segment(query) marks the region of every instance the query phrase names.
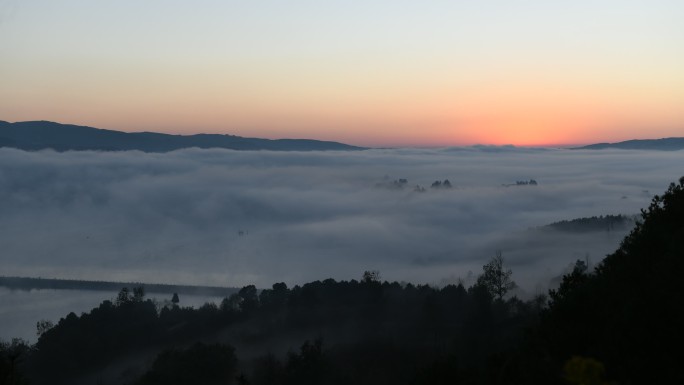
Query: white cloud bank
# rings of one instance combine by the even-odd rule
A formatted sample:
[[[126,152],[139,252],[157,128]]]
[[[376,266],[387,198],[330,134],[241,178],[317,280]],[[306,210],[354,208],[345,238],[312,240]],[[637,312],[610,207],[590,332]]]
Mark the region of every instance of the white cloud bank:
[[[252,283],[264,288],[279,280],[292,284],[331,277],[338,279],[359,278],[364,269],[379,269],[384,279],[434,283],[479,272],[481,267],[499,248],[521,286],[528,291],[538,290],[574,260],[589,254],[594,263],[616,248],[625,232],[592,234],[538,233],[527,229],[559,220],[605,214],[634,214],[647,205],[652,197],[684,174],[684,152],[534,150],[503,148],[468,148],[433,150],[373,150],[358,152],[249,152],[189,149],[160,155],[136,152],[27,152],[4,148],[0,150],[0,274],[11,275],[241,286]],[[409,179],[405,190],[377,188],[385,176]],[[434,180],[450,179],[454,189],[434,191],[428,187]],[[540,185],[505,188],[500,185],[534,178]],[[416,183],[427,188],[425,194],[411,191]]]

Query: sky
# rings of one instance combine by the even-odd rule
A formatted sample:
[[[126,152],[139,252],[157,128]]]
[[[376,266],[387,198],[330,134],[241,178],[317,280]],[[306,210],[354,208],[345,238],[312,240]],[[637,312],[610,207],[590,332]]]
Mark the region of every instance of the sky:
[[[579,0],[563,2],[541,0],[437,1],[370,0],[365,2],[331,1],[182,1],[0,0],[0,119],[8,121],[47,120],[127,131],[152,131],[188,134],[201,132],[272,138],[307,138],[333,140],[364,146],[438,147],[479,144],[534,146],[559,146],[632,139],[684,136],[684,2],[677,0]]]

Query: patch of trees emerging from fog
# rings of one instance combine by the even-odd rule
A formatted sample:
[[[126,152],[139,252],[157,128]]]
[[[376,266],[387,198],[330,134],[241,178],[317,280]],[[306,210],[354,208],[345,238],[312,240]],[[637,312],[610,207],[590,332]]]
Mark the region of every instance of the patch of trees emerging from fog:
[[[385,176],[383,182],[376,183],[375,188],[385,188],[393,190],[403,190],[409,186],[408,179],[403,178],[397,179],[390,181],[389,176]],[[432,183],[430,187],[432,189],[450,189],[453,187],[451,183],[447,178],[443,181],[437,180]],[[417,184],[412,189],[416,192],[426,192],[425,187]]]
[[[405,190],[409,185],[408,179],[402,178],[390,180],[389,176],[385,176],[383,181],[375,184],[375,188],[384,188],[392,190]],[[447,190],[453,188],[453,186],[447,178],[442,181],[436,180],[428,187],[432,190]],[[533,179],[527,180],[517,181],[511,184],[502,184],[503,187],[520,186],[537,186],[538,182]],[[417,184],[411,188],[415,192],[426,192],[427,190],[424,186]]]
[[[250,284],[217,304],[208,303],[198,309],[180,307],[177,300],[162,307],[145,297],[144,288],[122,289],[115,301],[105,301],[90,312],[80,315],[71,313],[54,325],[39,323],[39,339],[34,346],[18,340],[2,344],[0,351],[0,384],[70,384],[80,382],[106,384],[266,384],[273,385],[306,384],[592,384],[683,383],[682,358],[684,314],[681,309],[684,290],[680,277],[684,269],[684,176],[661,196],[656,196],[619,248],[591,270],[580,259],[558,288],[526,302],[508,294],[515,285],[513,271],[505,267],[504,255],[497,253],[484,267],[474,286],[452,285],[442,288],[382,281],[378,271],[366,271],[359,281],[317,281],[290,288],[280,282],[260,292]],[[284,354],[279,347],[290,348]]]
[[[604,231],[609,232],[615,230],[625,230],[634,226],[636,219],[634,216],[620,215],[605,215],[579,218],[571,220],[565,220],[552,223],[544,227],[544,228],[568,232],[581,232]]]

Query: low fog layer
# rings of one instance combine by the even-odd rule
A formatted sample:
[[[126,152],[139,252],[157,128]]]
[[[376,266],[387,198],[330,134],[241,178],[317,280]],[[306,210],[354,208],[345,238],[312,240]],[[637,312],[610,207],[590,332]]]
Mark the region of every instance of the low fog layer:
[[[0,262],[3,275],[11,275],[235,286],[254,284],[262,288],[283,280],[290,285],[323,278],[358,279],[365,269],[380,270],[383,279],[441,284],[474,275],[499,249],[524,292],[539,291],[576,259],[588,257],[594,263],[616,248],[627,231],[572,233],[530,230],[556,221],[605,214],[636,214],[673,181],[681,177],[684,152],[595,151],[477,147],[434,150],[373,150],[358,152],[279,153],[189,149],[163,154],[132,152],[29,152],[0,148]],[[430,189],[434,180],[450,180],[452,189]],[[535,186],[501,186],[532,178],[539,183]],[[393,180],[408,179],[403,189],[393,188]],[[416,184],[426,188],[424,193],[413,191]]]

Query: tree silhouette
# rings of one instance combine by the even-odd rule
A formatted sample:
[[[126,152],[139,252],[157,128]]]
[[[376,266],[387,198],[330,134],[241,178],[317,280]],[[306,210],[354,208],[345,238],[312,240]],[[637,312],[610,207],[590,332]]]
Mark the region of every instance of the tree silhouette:
[[[501,300],[511,290],[517,287],[516,283],[511,278],[512,274],[512,270],[509,269],[505,270],[503,266],[503,259],[501,251],[497,251],[495,257],[493,257],[491,261],[483,266],[483,274],[478,277],[477,284],[486,288],[491,295]]]
[[[379,282],[381,278],[380,273],[378,270],[372,270],[368,271],[364,271],[361,281],[362,282],[366,283]]]
[[[36,333],[39,338],[41,336],[54,326],[53,322],[48,320],[41,320],[36,323]]]
[[[142,302],[144,298],[145,294],[145,291],[143,286],[133,287],[133,296],[132,300],[135,302]]]
[[[27,354],[29,354],[31,348],[25,340],[15,338],[9,343],[0,340],[0,385],[26,385],[28,382],[20,370],[19,365]]]
[[[117,306],[121,306],[131,301],[129,290],[126,286],[120,290],[120,291],[117,296],[116,300],[116,304]]]
[[[255,285],[247,285],[241,289],[238,293],[239,297],[242,299],[240,303],[240,308],[244,311],[249,311],[257,308],[259,304],[259,300],[257,292]]]

